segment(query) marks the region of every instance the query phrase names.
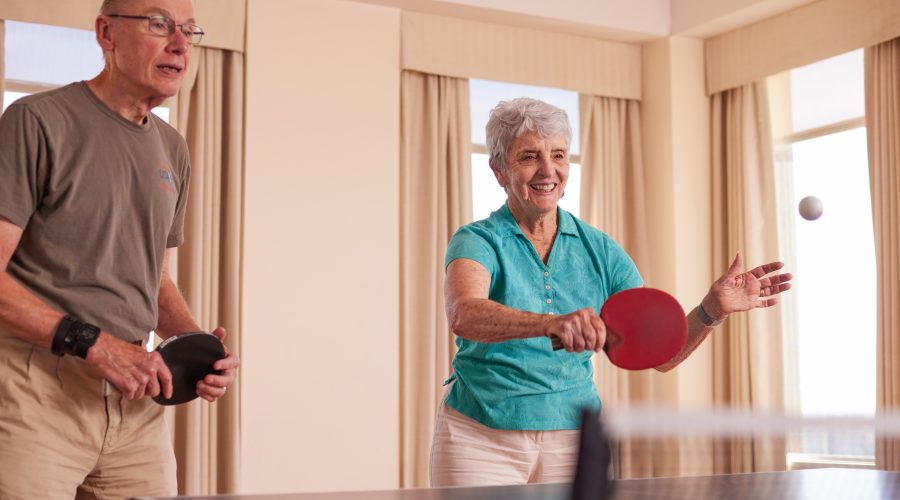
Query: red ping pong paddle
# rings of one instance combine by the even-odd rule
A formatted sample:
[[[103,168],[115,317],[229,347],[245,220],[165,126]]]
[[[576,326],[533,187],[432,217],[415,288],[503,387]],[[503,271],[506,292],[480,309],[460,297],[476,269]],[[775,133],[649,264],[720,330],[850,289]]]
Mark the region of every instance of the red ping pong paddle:
[[[201,380],[207,375],[213,373],[218,374],[222,372],[213,369],[213,364],[218,360],[226,357],[223,343],[215,336],[206,332],[190,332],[171,337],[162,342],[156,349],[162,357],[172,375],[173,393],[171,398],[166,399],[162,393],[152,399],[160,405],[175,405],[188,402],[198,397],[196,390],[197,382]]]
[[[604,350],[612,363],[621,368],[632,370],[641,370],[656,367],[668,361],[684,348],[687,338],[687,323],[684,311],[676,299],[664,291],[652,288],[643,287],[624,290],[610,296],[603,306],[600,315],[606,325],[607,339]],[[563,347],[561,341],[552,336],[553,348],[557,350]]]

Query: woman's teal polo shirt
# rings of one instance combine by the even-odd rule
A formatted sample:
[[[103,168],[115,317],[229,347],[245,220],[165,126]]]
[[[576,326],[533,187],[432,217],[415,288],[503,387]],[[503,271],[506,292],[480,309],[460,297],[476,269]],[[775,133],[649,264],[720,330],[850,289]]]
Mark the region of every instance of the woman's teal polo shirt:
[[[622,248],[607,235],[563,210],[558,208],[558,234],[545,265],[504,204],[487,219],[468,224],[458,230],[450,241],[445,260],[445,269],[453,260],[464,258],[477,261],[487,269],[491,277],[489,299],[513,308],[540,314],[566,314],[589,306],[599,313],[603,303],[612,293],[643,285],[642,279],[632,260]],[[581,408],[599,409],[601,404],[593,380],[590,352],[574,353],[552,350],[550,338],[538,337],[494,343],[483,343],[457,337],[458,351],[453,361],[453,373],[448,382],[455,380],[446,401],[449,406],[487,426],[498,429],[527,430],[578,429]]]

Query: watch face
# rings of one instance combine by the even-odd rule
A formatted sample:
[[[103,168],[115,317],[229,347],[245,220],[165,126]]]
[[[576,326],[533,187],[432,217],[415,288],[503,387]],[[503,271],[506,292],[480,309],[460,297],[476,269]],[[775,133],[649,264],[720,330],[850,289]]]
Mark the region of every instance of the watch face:
[[[73,354],[83,359],[86,359],[88,351],[96,342],[101,330],[96,326],[84,323],[81,323],[74,337]]]

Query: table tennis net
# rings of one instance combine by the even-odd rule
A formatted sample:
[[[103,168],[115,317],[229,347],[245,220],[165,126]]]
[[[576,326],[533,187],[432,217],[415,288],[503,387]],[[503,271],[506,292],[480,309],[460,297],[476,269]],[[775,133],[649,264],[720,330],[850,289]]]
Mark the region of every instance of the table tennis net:
[[[900,415],[878,417],[868,416],[795,416],[720,410],[715,412],[677,411],[643,408],[633,408],[609,413],[603,417],[618,460],[624,460],[622,473],[642,476],[675,475],[695,475],[719,472],[749,472],[815,466],[817,461],[836,461],[848,466],[874,466],[876,438],[900,438]]]
[[[603,415],[586,414],[582,426],[582,446],[577,483],[606,468],[610,479],[705,476],[723,474],[771,472],[830,467],[873,469],[886,467],[875,459],[877,448],[900,447],[900,414],[872,416],[797,416],[748,412],[733,410],[701,411],[679,411],[663,408],[630,407],[604,410]],[[608,452],[606,458],[597,458],[603,446]],[[590,489],[597,490],[601,486],[594,484]],[[598,498],[592,494],[581,498]],[[690,491],[684,498],[693,498]]]

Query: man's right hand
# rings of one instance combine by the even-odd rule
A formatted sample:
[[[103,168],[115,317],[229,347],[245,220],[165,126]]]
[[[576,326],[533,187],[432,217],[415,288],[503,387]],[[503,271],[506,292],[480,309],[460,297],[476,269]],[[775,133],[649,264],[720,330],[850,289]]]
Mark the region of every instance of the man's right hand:
[[[606,329],[605,324],[592,308],[588,307],[565,315],[554,316],[544,324],[544,336],[555,337],[559,339],[566,351],[571,352],[579,352],[587,350],[598,351],[602,349],[606,342]]]
[[[172,375],[159,353],[146,351],[143,347],[127,342],[102,331],[95,344],[88,351],[87,362],[99,370],[100,374],[120,391],[126,399],[133,400],[148,396],[155,397],[161,393],[167,398],[172,397]]]

